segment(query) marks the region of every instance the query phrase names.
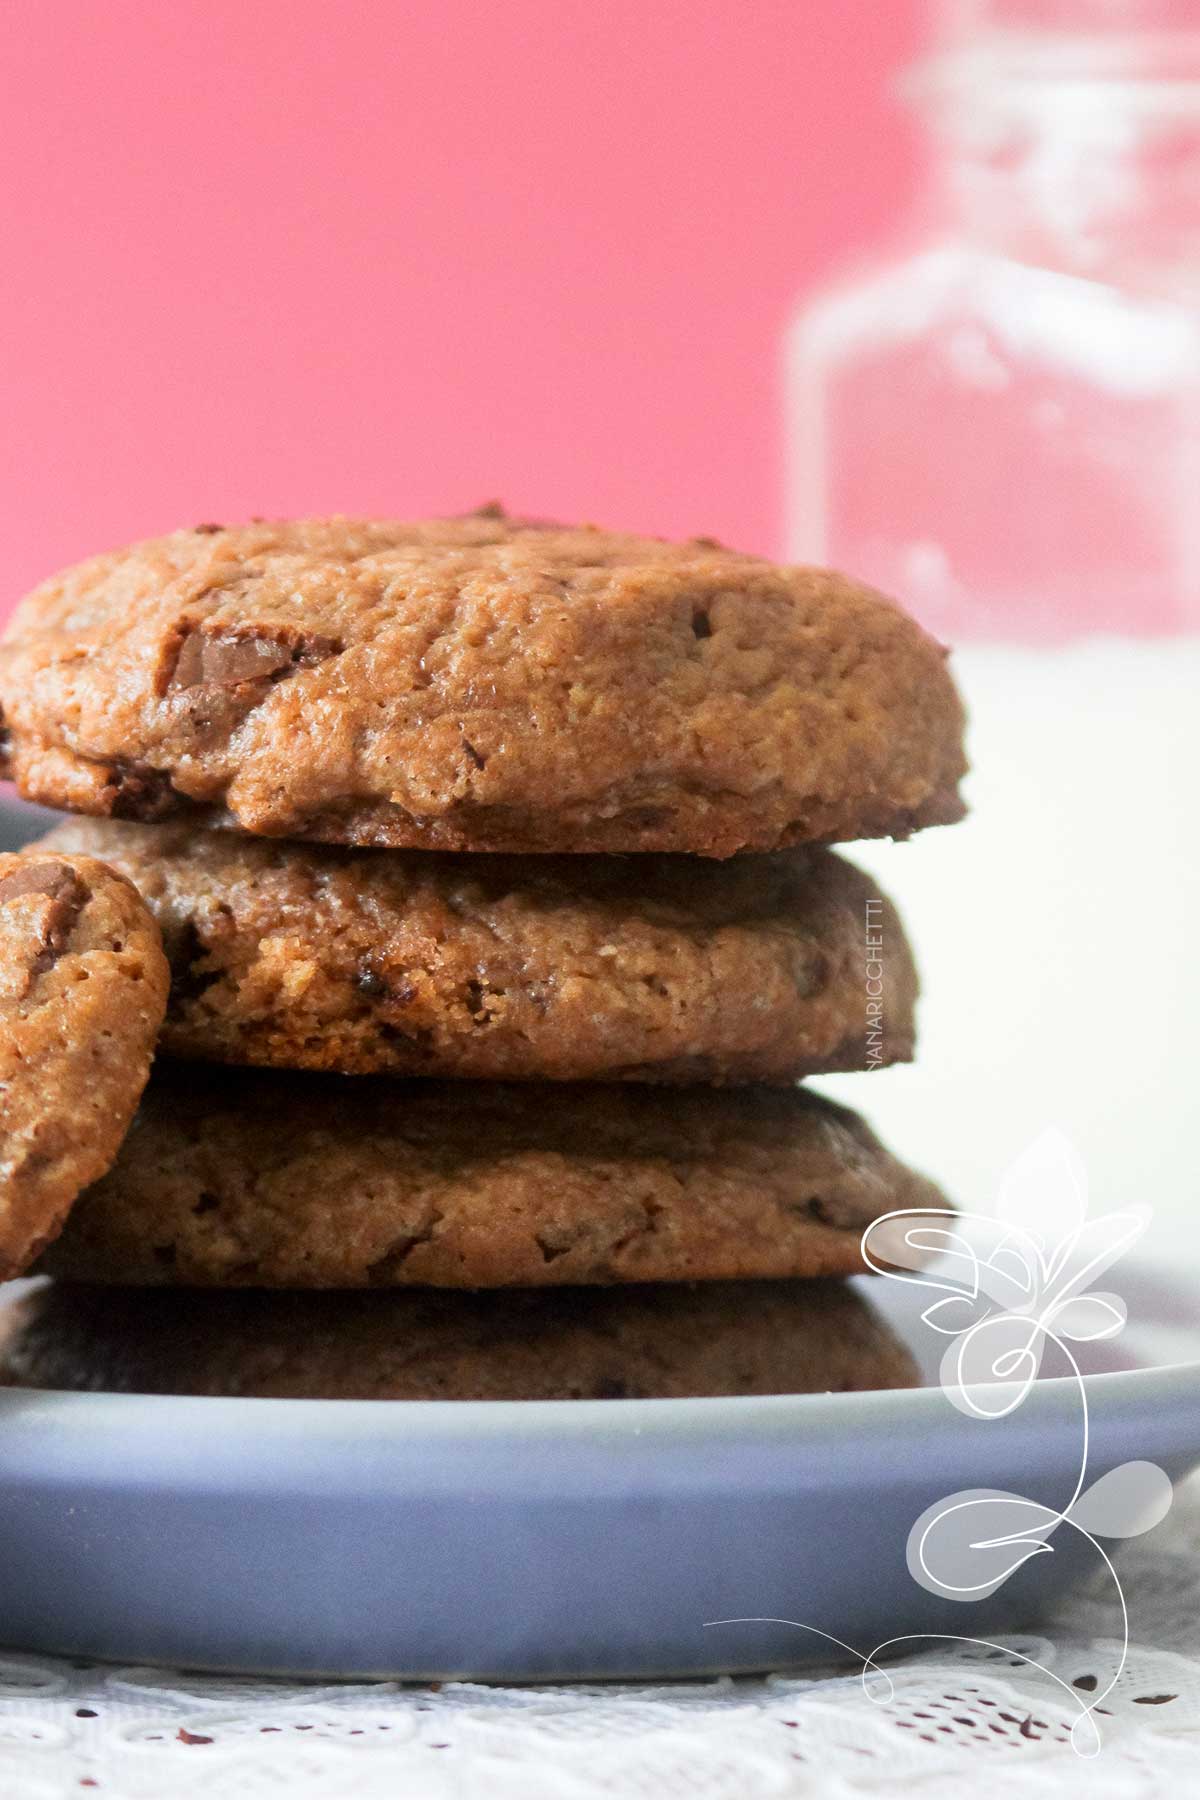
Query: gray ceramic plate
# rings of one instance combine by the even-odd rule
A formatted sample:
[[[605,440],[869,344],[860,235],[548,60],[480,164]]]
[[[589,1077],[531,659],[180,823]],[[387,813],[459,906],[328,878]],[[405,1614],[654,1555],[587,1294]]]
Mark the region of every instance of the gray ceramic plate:
[[[1080,1458],[1080,1394],[1070,1380],[1039,1380],[1020,1409],[999,1423],[965,1419],[935,1386],[909,1392],[729,1400],[422,1404],[183,1399],[9,1391],[0,1395],[0,1641],[12,1648],[253,1672],[521,1679],[682,1674],[786,1666],[829,1651],[821,1640],[782,1623],[708,1624],[749,1615],[796,1620],[866,1651],[898,1632],[990,1633],[1030,1623],[1095,1557],[1085,1540],[1066,1531],[989,1600],[969,1608],[926,1592],[909,1577],[904,1550],[912,1522],[931,1504],[966,1487],[1009,1489],[1053,1507],[1070,1498]],[[1200,1364],[1192,1364],[1200,1291],[1121,1270],[1132,1326],[1118,1342],[1125,1366],[1094,1364],[1087,1378],[1093,1476],[1133,1457],[1158,1461],[1176,1481],[1200,1463]],[[937,1354],[938,1339],[917,1320],[922,1295],[895,1282],[874,1282],[870,1291],[921,1355]]]
[[[898,1632],[983,1634],[1031,1623],[1096,1556],[1083,1539],[1064,1531],[989,1601],[968,1607],[930,1595],[908,1576],[904,1551],[911,1524],[930,1504],[964,1488],[1000,1488],[1059,1506],[1070,1496],[1079,1460],[1079,1394],[1070,1380],[1045,1379],[1007,1420],[983,1423],[959,1415],[936,1386],[907,1392],[730,1400],[509,1403],[295,1402],[5,1392],[0,1397],[0,1641],[15,1648],[234,1670],[308,1674],[521,1679],[679,1674],[786,1666],[829,1651],[823,1642],[784,1624],[707,1625],[747,1614],[801,1621],[866,1651]],[[1154,1366],[1180,1326],[1195,1320],[1197,1295],[1122,1272],[1133,1320],[1122,1345],[1148,1365],[1088,1374],[1093,1475],[1133,1457],[1158,1461],[1176,1481],[1200,1463],[1200,1366]],[[911,1319],[911,1290],[880,1281],[871,1288],[915,1344],[933,1335]]]

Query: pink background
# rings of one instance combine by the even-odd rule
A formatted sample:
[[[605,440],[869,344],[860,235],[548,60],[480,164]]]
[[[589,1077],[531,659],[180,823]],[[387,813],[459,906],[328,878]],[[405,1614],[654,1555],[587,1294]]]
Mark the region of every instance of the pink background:
[[[781,547],[779,337],[795,297],[896,218],[915,186],[915,132],[886,92],[887,77],[916,49],[923,16],[918,0],[405,0],[123,0],[14,1],[0,61],[2,434],[0,612],[34,580],[91,551],[182,524],[261,513],[457,511],[494,496],[527,510],[677,534],[708,532],[753,550]]]

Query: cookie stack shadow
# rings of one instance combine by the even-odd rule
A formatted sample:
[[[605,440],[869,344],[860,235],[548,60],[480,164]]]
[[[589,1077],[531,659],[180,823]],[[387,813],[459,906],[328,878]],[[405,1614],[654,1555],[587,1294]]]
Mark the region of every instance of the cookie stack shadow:
[[[800,1084],[814,1074],[881,1067],[913,1056],[917,974],[896,910],[828,841],[907,832],[960,816],[961,715],[939,651],[897,608],[844,580],[718,550],[531,524],[491,510],[416,526],[328,521],[182,533],[76,570],[25,602],[0,661],[13,774],[27,796],[96,816],[61,823],[30,855],[101,860],[134,884],[161,930],[173,977],[157,1064],[113,1167],[81,1195],[38,1268],[56,1279],[21,1302],[5,1348],[7,1379],[30,1385],[192,1393],[375,1398],[601,1398],[773,1393],[902,1386],[917,1379],[910,1357],[855,1286],[863,1229],[889,1210],[945,1208],[936,1188],[892,1157],[858,1116]],[[83,593],[87,693],[78,673]]]

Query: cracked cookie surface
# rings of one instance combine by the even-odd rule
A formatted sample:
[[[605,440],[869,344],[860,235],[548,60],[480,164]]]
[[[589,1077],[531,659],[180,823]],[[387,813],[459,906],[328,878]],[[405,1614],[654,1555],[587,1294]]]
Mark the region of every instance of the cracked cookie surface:
[[[918,1379],[913,1357],[865,1299],[840,1281],[708,1284],[478,1293],[410,1290],[368,1294],[163,1291],[50,1284],[26,1296],[0,1319],[0,1382],[34,1387],[119,1392],[336,1399],[617,1399],[843,1391],[914,1386]]]
[[[141,1285],[302,1287],[439,1286],[468,1288],[835,1275],[861,1271],[860,1236],[870,1221],[895,1208],[946,1208],[935,1187],[891,1156],[857,1115],[805,1090],[411,1082],[159,1064],[114,1167],[79,1200],[41,1271],[76,1281]]]
[[[0,1280],[19,1274],[57,1233],[79,1191],[103,1174],[113,1160],[145,1084],[166,1003],[169,975],[158,928],[128,880],[86,855],[28,852],[0,855]]]
[[[10,770],[25,797],[70,810],[145,821],[178,815],[259,834],[348,844],[474,851],[677,851],[723,858],[741,850],[899,834],[961,817],[962,711],[939,646],[889,600],[829,571],[782,567],[699,540],[676,544],[583,527],[532,524],[489,508],[463,518],[411,523],[333,519],[197,528],[93,559],[42,585],[19,606],[0,651],[0,705]]]
[[[228,833],[192,833],[184,826],[77,820],[55,829],[41,844],[46,854],[85,852],[109,861],[133,881],[162,928],[174,979],[162,1047],[171,1055],[251,1065],[462,1078],[787,1084],[818,1071],[861,1068],[873,1062],[907,1061],[913,1051],[916,974],[900,922],[873,882],[829,851],[800,849],[713,863],[675,857],[481,857],[279,844]],[[863,973],[868,954],[879,957],[881,1001],[867,1021]],[[879,950],[863,948],[868,923]]]

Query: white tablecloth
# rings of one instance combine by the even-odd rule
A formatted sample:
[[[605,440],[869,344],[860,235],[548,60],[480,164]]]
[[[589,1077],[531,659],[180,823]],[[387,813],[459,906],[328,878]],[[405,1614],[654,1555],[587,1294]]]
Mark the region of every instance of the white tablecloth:
[[[889,1666],[890,1696],[880,1681],[868,1698],[857,1675],[829,1670],[792,1677],[663,1685],[500,1689],[467,1684],[405,1689],[393,1684],[303,1686],[0,1654],[0,1793],[8,1800],[64,1800],[93,1790],[105,1800],[255,1800],[353,1796],[355,1800],[463,1800],[582,1800],[607,1795],[663,1800],[752,1800],[764,1796],[914,1793],[933,1796],[1155,1796],[1200,1792],[1200,1484],[1191,1484],[1164,1525],[1129,1547],[1119,1566],[1129,1606],[1132,1648],[1122,1678],[1099,1719],[1104,1741],[1098,1756],[1084,1760],[1069,1741],[1078,1709],[1064,1688],[1014,1657],[940,1650]],[[1119,1656],[1117,1609],[1110,1583],[1097,1581],[1035,1637],[1009,1640],[1084,1697],[1106,1687]]]

